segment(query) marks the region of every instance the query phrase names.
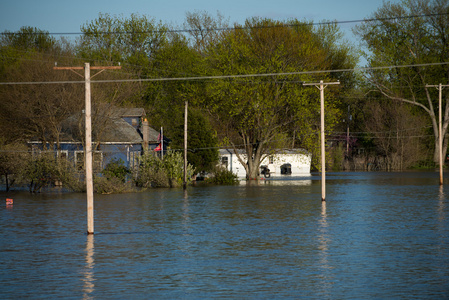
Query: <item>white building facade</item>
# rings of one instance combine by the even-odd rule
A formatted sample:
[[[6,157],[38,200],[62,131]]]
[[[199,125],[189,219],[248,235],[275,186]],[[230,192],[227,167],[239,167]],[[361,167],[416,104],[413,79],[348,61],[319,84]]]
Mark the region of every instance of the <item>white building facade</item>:
[[[261,163],[259,172],[261,177],[284,176],[310,176],[311,160],[312,157],[310,153],[303,149],[290,149],[288,150],[279,150],[274,154],[267,156]],[[234,173],[240,178],[246,177],[246,171],[244,166],[240,163],[234,150],[228,149],[219,149],[220,161],[221,166]],[[246,153],[242,150],[237,150],[240,156],[241,155],[246,162]],[[267,168],[269,172],[266,171]]]

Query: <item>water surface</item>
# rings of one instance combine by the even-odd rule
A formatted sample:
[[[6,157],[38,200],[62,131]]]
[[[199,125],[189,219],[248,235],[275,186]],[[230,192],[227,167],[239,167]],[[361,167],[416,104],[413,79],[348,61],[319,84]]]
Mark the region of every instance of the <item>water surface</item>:
[[[321,202],[321,184],[319,176],[285,180],[273,179],[250,185],[230,186],[199,186],[183,189],[157,189],[142,193],[114,195],[95,195],[95,235],[86,235],[86,194],[57,193],[32,195],[27,193],[1,194],[3,198],[14,198],[14,204],[0,209],[0,294],[1,299],[45,299],[54,298],[91,299],[276,299],[290,298],[311,299],[449,299],[449,231],[448,186],[439,187],[437,172],[365,173],[327,173],[327,202]]]

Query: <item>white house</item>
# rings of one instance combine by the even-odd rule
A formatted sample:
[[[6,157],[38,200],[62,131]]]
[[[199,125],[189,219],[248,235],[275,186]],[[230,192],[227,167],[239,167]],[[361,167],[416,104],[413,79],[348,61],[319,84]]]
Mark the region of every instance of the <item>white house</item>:
[[[289,150],[280,150],[264,159],[261,163],[260,169],[260,175],[265,177],[278,176],[306,176],[310,175],[311,161],[311,154],[303,149],[291,149]],[[221,166],[233,172],[239,177],[246,177],[246,171],[243,165],[240,163],[234,150],[228,149],[219,149],[220,161]],[[246,155],[244,150],[237,150],[240,155],[246,160]],[[268,168],[270,172],[265,172],[266,168]]]

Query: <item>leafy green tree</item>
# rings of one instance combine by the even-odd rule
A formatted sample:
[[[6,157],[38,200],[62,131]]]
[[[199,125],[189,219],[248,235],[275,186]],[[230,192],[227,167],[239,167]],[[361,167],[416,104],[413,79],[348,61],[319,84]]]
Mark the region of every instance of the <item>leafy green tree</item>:
[[[410,104],[428,116],[432,125],[434,137],[434,161],[438,163],[439,152],[438,141],[439,134],[438,129],[438,94],[435,88],[425,86],[428,85],[449,84],[449,67],[445,62],[449,61],[449,20],[447,16],[449,9],[449,2],[441,0],[408,0],[397,3],[386,2],[364,23],[356,27],[355,32],[362,38],[367,51],[366,55],[369,67],[400,66],[406,66],[415,65],[411,67],[400,67],[388,69],[373,69],[368,73],[367,78],[370,84],[369,89],[374,89],[381,95],[395,101],[399,101]],[[443,92],[443,126],[442,135],[444,139],[443,156],[447,153],[447,133],[449,122],[449,94],[446,88]],[[423,66],[423,64],[444,63],[436,66]]]
[[[274,150],[286,143],[279,138],[293,128],[298,130],[297,135],[301,137],[301,145],[309,150],[317,150],[318,141],[316,135],[319,124],[319,95],[315,90],[303,88],[301,82],[315,80],[311,75],[281,76],[242,77],[215,81],[208,86],[208,99],[205,105],[214,116],[232,147],[244,149],[248,156],[237,155],[238,159],[246,169],[247,178],[256,178],[258,175],[260,163],[266,155],[272,154]],[[289,73],[330,68],[332,64],[330,47],[324,47],[323,43],[311,26],[297,22],[293,24],[264,19],[254,18],[246,21],[244,27],[238,25],[234,30],[223,33],[219,42],[212,45],[208,50],[207,57],[210,68],[215,75],[237,75],[256,74]],[[327,95],[328,100],[326,104],[328,129],[335,123],[338,111],[332,90]],[[343,63],[348,56],[346,52],[340,59]],[[324,74],[319,79],[326,80],[330,76]]]
[[[126,63],[133,69],[144,76],[148,70],[149,64],[152,58],[157,52],[165,44],[167,27],[144,15],[133,14],[128,18],[100,13],[98,18],[80,27],[83,34],[78,45],[78,49],[80,56],[91,61],[97,61],[114,64],[121,62]]]
[[[209,121],[203,114],[202,112],[197,109],[190,109],[188,113],[188,148],[187,161],[195,168],[196,172],[211,172],[218,162],[218,143],[216,134]],[[184,145],[184,124],[180,122],[181,123],[173,129],[171,137],[172,141],[170,145],[172,149],[183,149]],[[181,122],[182,119],[177,119]]]
[[[146,85],[146,93],[144,97],[144,101],[151,117],[152,125],[157,127],[162,126],[168,130],[166,135],[170,135],[170,129],[178,125],[179,120],[183,118],[185,103],[187,100],[191,106],[196,104],[203,98],[205,83],[199,81],[179,80],[173,81],[170,80],[161,82],[151,82]],[[171,33],[165,46],[158,51],[151,63],[152,77],[167,78],[175,78],[192,77],[205,75],[206,69],[204,59],[199,53],[189,46],[189,41],[185,36],[175,33]]]
[[[58,43],[48,32],[35,28],[29,26],[25,26],[20,28],[17,32],[4,31],[0,38],[0,45],[3,47],[10,47],[22,51],[22,54],[32,51],[41,52],[50,52],[55,50]]]

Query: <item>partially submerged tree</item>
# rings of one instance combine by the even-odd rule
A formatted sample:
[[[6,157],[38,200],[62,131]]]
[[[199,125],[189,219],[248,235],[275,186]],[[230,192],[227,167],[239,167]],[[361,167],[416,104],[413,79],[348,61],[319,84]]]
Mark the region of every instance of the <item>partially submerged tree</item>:
[[[367,54],[369,67],[398,66],[390,69],[374,69],[369,72],[367,78],[375,90],[389,99],[410,104],[423,111],[428,115],[431,122],[435,139],[434,162],[438,163],[439,153],[438,142],[439,138],[438,125],[438,94],[435,88],[425,86],[441,84],[445,85],[449,83],[449,67],[447,63],[449,59],[449,19],[447,13],[449,9],[449,2],[440,0],[410,0],[397,3],[385,2],[364,24],[357,26],[355,31],[363,40],[370,54]],[[449,94],[446,88],[443,92],[443,122],[442,135],[444,140],[443,157],[446,153],[448,140],[446,135],[449,124]],[[433,66],[429,64],[440,64]]]
[[[27,147],[23,144],[15,144],[3,145],[0,146],[0,176],[3,177],[5,184],[5,191],[8,192],[12,186],[16,183],[21,183],[25,172],[25,168],[29,162],[30,156]]]
[[[310,25],[298,22],[288,24],[267,19],[252,18],[246,21],[244,27],[238,26],[232,31],[224,32],[219,42],[212,45],[207,51],[209,66],[214,75],[238,75],[233,78],[221,79],[209,84],[208,99],[205,105],[226,133],[226,139],[234,149],[244,149],[247,156],[237,155],[242,165],[246,167],[247,178],[257,178],[259,171],[260,163],[266,155],[272,154],[275,149],[284,144],[279,138],[291,129],[298,129],[297,135],[302,137],[302,146],[311,149],[319,142],[316,135],[319,122],[319,95],[315,90],[303,88],[302,81],[317,80],[310,75],[275,75],[279,73],[290,73],[314,70],[324,70],[331,67],[332,61],[328,59],[331,52],[322,42],[317,34]],[[336,101],[327,101],[326,106],[329,125],[335,122],[336,111]],[[250,74],[273,74],[268,76],[244,76]],[[343,62],[348,59],[348,53],[339,58]],[[331,92],[327,94],[327,100],[334,99]],[[323,73],[321,79],[326,80],[329,76]],[[309,138],[315,134],[316,143]]]

